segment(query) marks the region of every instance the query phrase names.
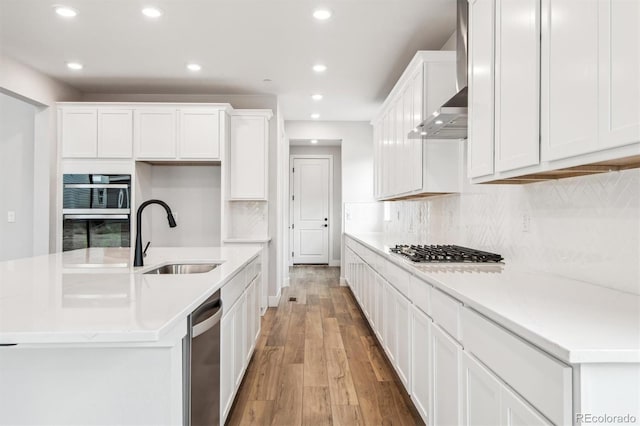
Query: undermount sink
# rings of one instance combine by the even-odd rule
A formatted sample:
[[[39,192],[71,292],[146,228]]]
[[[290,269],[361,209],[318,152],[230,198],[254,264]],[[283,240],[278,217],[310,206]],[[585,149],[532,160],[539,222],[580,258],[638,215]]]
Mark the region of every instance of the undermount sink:
[[[163,274],[192,274],[205,273],[210,271],[217,267],[220,264],[167,264],[151,270],[144,273],[145,274],[154,274],[158,275]]]

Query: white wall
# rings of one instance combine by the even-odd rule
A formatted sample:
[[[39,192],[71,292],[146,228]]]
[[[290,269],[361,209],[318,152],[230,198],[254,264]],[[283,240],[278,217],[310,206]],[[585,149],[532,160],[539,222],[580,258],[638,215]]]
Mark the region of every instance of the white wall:
[[[341,150],[341,146],[290,146],[290,156],[299,155],[328,155],[333,157],[333,191],[332,210],[330,219],[330,223],[332,244],[332,255],[331,263],[339,263],[341,258],[341,231],[342,193]],[[293,167],[290,163],[289,170]]]
[[[18,99],[0,93],[0,183],[0,254],[0,261],[32,256],[34,249],[33,239],[34,217],[34,157],[35,119],[36,107]],[[15,211],[16,223],[7,223],[7,211]]]
[[[457,48],[456,42],[457,43],[456,31],[454,31],[450,37],[444,44],[440,50],[445,51],[455,51]]]
[[[384,223],[387,243],[456,244],[500,253],[508,264],[519,265],[640,295],[640,170],[635,169],[524,185],[468,185],[463,194],[435,197],[419,201],[391,202],[391,222]]]
[[[146,207],[143,220],[151,220],[150,234],[143,235],[143,246],[149,240],[154,247],[188,247],[219,246],[221,235],[221,170],[220,166],[203,165],[199,166],[153,165],[151,169],[151,197],[166,202],[175,214],[177,227],[169,228],[165,210],[161,206],[153,205]]]
[[[71,101],[80,100],[81,92],[57,80],[51,78],[0,53],[0,91],[19,98],[38,107],[35,117],[34,142],[34,199],[33,212],[34,254],[44,254],[56,251],[57,220],[56,215],[57,201],[56,197],[58,182],[57,132],[57,123],[55,103],[61,101]]]

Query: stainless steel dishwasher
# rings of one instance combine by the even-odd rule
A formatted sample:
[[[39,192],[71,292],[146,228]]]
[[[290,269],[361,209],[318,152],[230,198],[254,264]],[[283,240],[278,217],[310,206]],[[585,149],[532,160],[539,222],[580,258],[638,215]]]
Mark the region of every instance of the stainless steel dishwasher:
[[[222,314],[222,303],[220,299],[220,291],[217,291],[202,304],[188,317],[188,334],[185,338],[183,346],[184,358],[184,424],[188,426],[218,426],[220,422],[220,321]]]

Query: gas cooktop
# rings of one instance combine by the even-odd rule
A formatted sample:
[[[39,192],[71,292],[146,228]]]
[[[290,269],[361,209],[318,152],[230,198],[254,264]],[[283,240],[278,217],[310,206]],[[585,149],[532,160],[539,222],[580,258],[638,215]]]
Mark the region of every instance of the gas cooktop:
[[[389,249],[391,252],[401,255],[416,263],[498,263],[503,260],[502,256],[498,254],[473,249],[455,245],[397,245]]]

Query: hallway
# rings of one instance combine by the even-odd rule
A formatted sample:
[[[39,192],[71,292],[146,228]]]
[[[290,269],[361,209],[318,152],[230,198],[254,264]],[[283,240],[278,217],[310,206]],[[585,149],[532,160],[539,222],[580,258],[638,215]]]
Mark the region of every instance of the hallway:
[[[291,269],[291,286],[284,289],[279,308],[270,308],[262,319],[262,333],[228,419],[228,425],[413,425],[423,423],[370,330],[349,289],[339,286],[339,268],[316,266],[298,266]]]

